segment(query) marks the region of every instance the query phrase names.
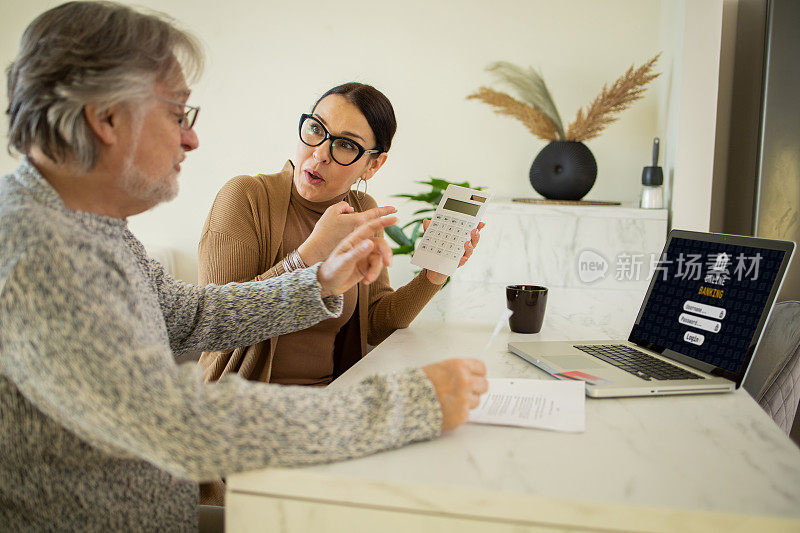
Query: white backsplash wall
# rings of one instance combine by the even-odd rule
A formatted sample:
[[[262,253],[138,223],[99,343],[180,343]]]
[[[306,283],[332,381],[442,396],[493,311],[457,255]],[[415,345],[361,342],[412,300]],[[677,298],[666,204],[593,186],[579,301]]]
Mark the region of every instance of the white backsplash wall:
[[[649,210],[630,207],[608,206],[559,206],[535,205],[497,200],[488,206],[480,242],[471,259],[452,278],[458,282],[543,285],[548,287],[618,289],[644,290],[648,284],[653,262],[661,254],[667,233],[667,210]],[[389,272],[394,287],[410,279],[412,268],[406,257],[396,257]]]

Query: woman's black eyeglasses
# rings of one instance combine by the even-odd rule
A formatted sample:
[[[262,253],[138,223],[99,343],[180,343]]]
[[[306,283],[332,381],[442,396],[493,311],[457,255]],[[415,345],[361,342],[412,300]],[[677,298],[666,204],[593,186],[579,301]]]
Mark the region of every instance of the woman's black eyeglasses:
[[[381,153],[381,150],[375,149],[367,150],[355,141],[346,137],[336,136],[331,135],[322,123],[309,114],[302,114],[299,127],[299,135],[302,142],[309,146],[315,147],[320,145],[330,138],[331,142],[329,148],[331,157],[335,162],[343,166],[347,166],[353,164],[364,154],[374,154]]]

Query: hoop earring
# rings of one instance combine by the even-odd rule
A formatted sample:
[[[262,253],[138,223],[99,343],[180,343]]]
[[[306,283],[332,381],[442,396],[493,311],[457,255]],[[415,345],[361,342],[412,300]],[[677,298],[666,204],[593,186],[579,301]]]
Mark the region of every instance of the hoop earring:
[[[356,183],[356,195],[358,196],[361,191],[358,189],[360,189],[360,185],[363,181],[364,187],[364,189],[362,199],[367,193],[367,180],[364,180],[361,176],[358,181]]]

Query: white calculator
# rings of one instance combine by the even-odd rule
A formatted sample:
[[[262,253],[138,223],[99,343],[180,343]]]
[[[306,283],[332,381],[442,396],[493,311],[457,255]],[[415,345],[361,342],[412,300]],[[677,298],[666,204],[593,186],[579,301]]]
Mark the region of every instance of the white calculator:
[[[470,233],[479,223],[492,196],[486,192],[450,184],[446,189],[437,207],[431,223],[418,243],[411,261],[412,264],[450,276],[456,269],[465,251],[464,246],[470,239]]]

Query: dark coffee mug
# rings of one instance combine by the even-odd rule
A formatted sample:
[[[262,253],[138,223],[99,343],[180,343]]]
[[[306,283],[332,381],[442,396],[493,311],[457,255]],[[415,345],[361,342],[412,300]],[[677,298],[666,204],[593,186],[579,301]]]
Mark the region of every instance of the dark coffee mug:
[[[544,317],[548,291],[546,287],[527,285],[510,285],[506,287],[507,308],[513,312],[509,320],[509,324],[511,331],[519,333],[538,333],[541,329]]]

